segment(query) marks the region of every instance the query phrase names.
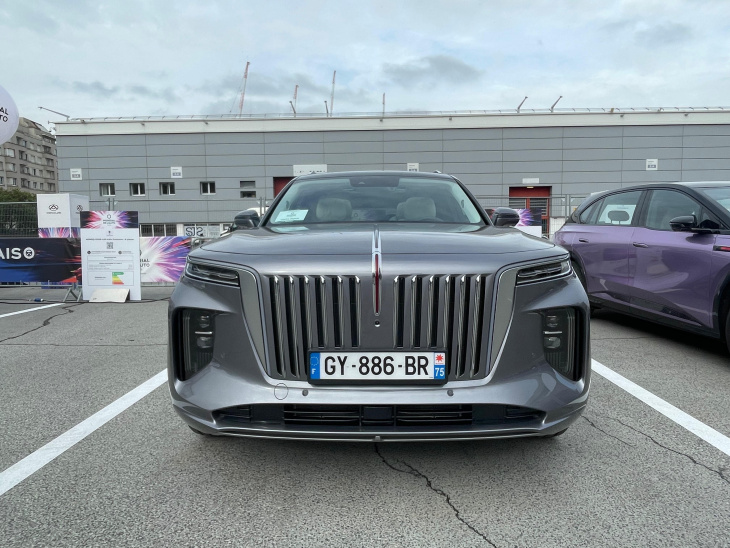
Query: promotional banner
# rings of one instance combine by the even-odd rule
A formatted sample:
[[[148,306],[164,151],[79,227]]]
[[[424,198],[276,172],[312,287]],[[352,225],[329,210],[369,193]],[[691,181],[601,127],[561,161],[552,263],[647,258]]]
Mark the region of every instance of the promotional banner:
[[[112,229],[131,228],[139,228],[138,211],[82,211],[80,217],[80,228],[97,229],[108,228]]]
[[[0,85],[0,145],[10,140],[17,130],[19,122],[19,112],[15,103],[9,93]]]
[[[129,289],[130,300],[141,300],[140,245],[138,222],[138,211],[96,211],[81,213],[81,254],[83,275],[83,300],[90,300],[96,289]],[[133,228],[126,227],[134,224]]]
[[[38,238],[73,238],[80,239],[80,228],[74,227],[67,227],[63,228],[38,228]]]
[[[89,199],[86,195],[62,194],[37,194],[37,204],[38,228],[58,228],[81,227],[80,223],[81,211],[88,210],[89,204]]]
[[[154,282],[177,282],[183,273],[187,256],[191,247],[191,237],[152,237],[150,238],[140,238],[141,281],[145,283]]]
[[[542,236],[542,208],[530,208],[528,209],[516,209],[516,210],[520,216],[520,220],[516,227],[524,232],[538,237]]]
[[[0,238],[0,283],[15,282],[33,282],[72,283],[81,281],[81,261],[80,242],[76,239],[54,238]]]

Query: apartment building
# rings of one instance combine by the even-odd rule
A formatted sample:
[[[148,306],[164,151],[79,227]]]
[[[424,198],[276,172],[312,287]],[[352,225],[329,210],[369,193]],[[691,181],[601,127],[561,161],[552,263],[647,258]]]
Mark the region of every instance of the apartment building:
[[[20,117],[18,128],[14,136],[0,147],[0,188],[8,190],[17,189],[36,194],[41,193],[58,193],[58,178],[56,140],[55,136],[42,125],[26,118]]]

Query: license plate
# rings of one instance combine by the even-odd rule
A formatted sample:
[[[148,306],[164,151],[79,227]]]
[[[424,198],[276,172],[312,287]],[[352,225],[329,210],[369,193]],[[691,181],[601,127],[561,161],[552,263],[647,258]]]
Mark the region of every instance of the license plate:
[[[446,354],[442,352],[387,352],[310,352],[309,380],[315,382],[326,381],[385,382],[446,383]]]

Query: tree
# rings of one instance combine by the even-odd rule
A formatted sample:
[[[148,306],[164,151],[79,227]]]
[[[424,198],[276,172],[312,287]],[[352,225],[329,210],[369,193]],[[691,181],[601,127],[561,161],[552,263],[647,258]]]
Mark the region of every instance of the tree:
[[[16,189],[8,190],[0,189],[0,236],[36,237],[38,232],[37,226],[36,197],[34,194]]]
[[[13,189],[9,190],[0,189],[0,202],[36,202],[36,198],[35,194],[17,189]]]

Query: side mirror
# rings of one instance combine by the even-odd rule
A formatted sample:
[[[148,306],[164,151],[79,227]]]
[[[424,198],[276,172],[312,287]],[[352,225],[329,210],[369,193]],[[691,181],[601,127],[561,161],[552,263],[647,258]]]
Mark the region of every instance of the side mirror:
[[[671,229],[674,231],[687,232],[691,232],[693,229],[698,228],[696,216],[692,215],[688,215],[686,216],[681,216],[673,218],[669,221]]]
[[[491,219],[494,225],[498,227],[513,227],[519,223],[520,219],[518,212],[513,209],[505,207],[497,207],[491,215]]]
[[[260,218],[258,212],[254,210],[246,210],[239,213],[235,216],[234,221],[229,230],[233,231],[237,229],[249,229],[257,227],[260,221]]]

